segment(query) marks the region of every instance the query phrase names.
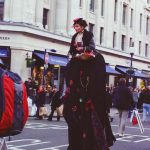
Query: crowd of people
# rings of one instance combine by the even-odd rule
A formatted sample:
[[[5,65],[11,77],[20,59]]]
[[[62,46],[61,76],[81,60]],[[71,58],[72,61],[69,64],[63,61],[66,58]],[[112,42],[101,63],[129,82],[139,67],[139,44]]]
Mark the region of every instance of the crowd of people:
[[[55,109],[57,113],[57,121],[61,120],[60,119],[61,114],[59,108],[62,103],[61,98],[60,92],[59,91],[55,85],[50,86],[50,88],[48,91],[47,88],[43,85],[37,85],[35,81],[30,78],[28,78],[28,79],[25,83],[27,91],[28,99],[32,101],[31,103],[31,107],[34,106],[36,106],[36,112],[35,117],[38,119],[43,119],[44,117],[48,117],[47,121],[52,121],[54,114]],[[51,107],[46,107],[46,104],[49,104],[50,106]],[[48,108],[51,108],[49,111]],[[50,113],[47,112],[51,111],[50,112]]]

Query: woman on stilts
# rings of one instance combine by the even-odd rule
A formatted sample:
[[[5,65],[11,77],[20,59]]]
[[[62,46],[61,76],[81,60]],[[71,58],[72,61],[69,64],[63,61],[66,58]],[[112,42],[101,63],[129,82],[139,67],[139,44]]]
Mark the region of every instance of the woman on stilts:
[[[66,82],[67,88],[66,93],[64,97],[64,116],[66,121],[68,125],[68,135],[69,143],[68,150],[109,150],[109,147],[113,145],[115,138],[112,132],[109,120],[108,118],[105,94],[106,79],[105,62],[103,57],[100,53],[95,50],[95,44],[93,38],[93,34],[85,29],[87,25],[86,21],[80,18],[74,20],[73,26],[76,32],[73,36],[70,47],[69,55],[72,57],[67,66],[66,77]]]

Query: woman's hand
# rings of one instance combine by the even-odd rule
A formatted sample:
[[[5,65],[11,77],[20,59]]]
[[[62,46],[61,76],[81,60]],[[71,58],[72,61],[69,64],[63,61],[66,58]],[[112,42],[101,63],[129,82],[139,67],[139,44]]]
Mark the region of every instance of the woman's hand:
[[[77,47],[76,50],[79,51],[83,51],[84,48],[82,47]]]

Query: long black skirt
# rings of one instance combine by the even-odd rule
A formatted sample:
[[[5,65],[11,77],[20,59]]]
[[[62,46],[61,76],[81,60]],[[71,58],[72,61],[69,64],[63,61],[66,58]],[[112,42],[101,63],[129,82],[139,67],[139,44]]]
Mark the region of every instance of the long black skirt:
[[[68,150],[109,150],[108,146],[111,146],[113,142],[113,136],[108,119],[108,116],[106,112],[105,89],[106,77],[105,66],[105,62],[103,58],[100,54],[96,54],[96,58],[92,58],[88,60],[80,60],[76,58],[72,59],[67,65],[66,80],[67,88],[65,97],[64,108],[64,116],[68,125],[68,131],[69,145]],[[110,140],[105,136],[108,132],[112,138]],[[109,127],[110,131],[109,132],[104,129]]]

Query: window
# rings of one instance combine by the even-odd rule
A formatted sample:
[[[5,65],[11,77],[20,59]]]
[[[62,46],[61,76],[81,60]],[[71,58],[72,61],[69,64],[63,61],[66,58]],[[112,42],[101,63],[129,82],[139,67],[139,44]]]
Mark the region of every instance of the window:
[[[142,30],[142,14],[140,14],[140,33]]]
[[[49,10],[44,8],[43,11],[43,28],[46,29],[48,24],[47,25],[48,21],[48,14]]]
[[[134,45],[133,38],[131,36],[129,42],[129,47],[133,47]]]
[[[104,38],[104,28],[102,27],[100,27],[100,43],[101,45],[104,41],[103,42]]]
[[[122,24],[125,25],[126,23],[126,11],[127,7],[124,3],[123,7],[123,11],[122,20]]]
[[[147,15],[146,26],[146,34],[149,34],[149,17]]]
[[[82,7],[82,0],[79,0],[79,7]]]
[[[125,50],[125,40],[126,36],[124,35],[122,35],[121,44],[121,49],[124,50]]]
[[[104,16],[104,0],[101,0],[101,16]]]
[[[118,0],[115,0],[114,11],[114,21],[117,21],[117,4]]]
[[[130,26],[132,29],[133,25],[133,9],[131,7],[131,11],[130,20]]]
[[[93,11],[94,13],[94,0],[90,0],[90,11]]]
[[[139,42],[139,56],[141,53],[141,46],[142,42],[140,40]]]
[[[90,23],[89,24],[89,31],[93,33],[94,29],[94,24]]]
[[[113,48],[117,47],[116,46],[116,32],[113,32]]]
[[[148,57],[148,44],[145,44],[145,57]]]
[[[4,16],[4,0],[0,0],[0,21],[2,21]]]

